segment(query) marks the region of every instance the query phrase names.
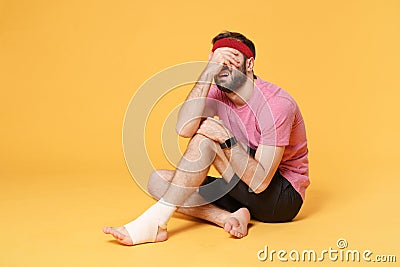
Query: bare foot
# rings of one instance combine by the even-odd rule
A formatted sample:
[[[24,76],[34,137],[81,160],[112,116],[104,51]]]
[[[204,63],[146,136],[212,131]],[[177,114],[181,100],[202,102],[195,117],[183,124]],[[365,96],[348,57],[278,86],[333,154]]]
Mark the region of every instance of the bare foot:
[[[120,243],[124,245],[131,246],[136,245],[138,245],[133,243],[129,235],[127,230],[123,226],[121,227],[116,227],[118,228],[110,227],[103,227],[103,232],[106,234],[110,234]],[[167,230],[163,229],[159,227],[158,230],[155,242],[161,242],[167,240],[168,236],[167,234]]]
[[[248,231],[248,224],[250,220],[250,214],[247,208],[241,208],[235,212],[228,218],[226,219],[224,227],[224,230],[234,236],[238,238],[241,238],[247,235]]]

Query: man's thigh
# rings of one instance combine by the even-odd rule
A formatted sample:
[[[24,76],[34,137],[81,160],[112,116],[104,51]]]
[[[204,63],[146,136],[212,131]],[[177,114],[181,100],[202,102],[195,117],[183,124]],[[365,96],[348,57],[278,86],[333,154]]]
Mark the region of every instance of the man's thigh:
[[[228,184],[224,179],[208,177],[205,182],[209,185],[208,188],[201,185],[199,192],[205,199],[218,206],[231,212],[233,212],[242,207],[248,208],[253,218],[260,221],[267,222],[278,222],[291,221],[298,212],[302,204],[301,196],[297,193],[288,181],[277,171],[266,190],[258,194],[254,193],[236,174]]]
[[[215,205],[221,208],[230,212],[234,212],[244,206],[235,199],[229,195],[229,191],[233,189],[228,187],[226,181],[222,178],[218,178],[207,176],[204,182],[199,188],[199,193],[207,202]]]

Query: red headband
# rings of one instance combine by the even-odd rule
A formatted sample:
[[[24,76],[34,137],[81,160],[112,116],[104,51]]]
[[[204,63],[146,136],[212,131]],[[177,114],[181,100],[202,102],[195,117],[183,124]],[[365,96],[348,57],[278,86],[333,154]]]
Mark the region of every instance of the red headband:
[[[244,54],[247,58],[251,58],[252,56],[254,59],[254,55],[253,53],[247,45],[236,39],[232,38],[223,38],[216,41],[213,46],[212,51],[213,52],[218,48],[224,47],[228,47],[233,48],[239,51]]]

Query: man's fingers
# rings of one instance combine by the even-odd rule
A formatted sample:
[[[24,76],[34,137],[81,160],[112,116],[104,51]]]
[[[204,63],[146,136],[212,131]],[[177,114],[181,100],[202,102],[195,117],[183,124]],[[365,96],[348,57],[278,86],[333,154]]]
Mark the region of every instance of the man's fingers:
[[[198,128],[197,132],[198,134],[202,134],[202,135],[206,136],[207,132],[204,128],[203,124]]]
[[[222,47],[217,49],[213,52],[218,51],[223,51],[229,53],[231,53],[235,55],[239,55],[239,51],[233,48],[227,47]]]
[[[199,128],[196,133],[204,136],[210,139],[212,139],[212,137],[206,132],[208,131],[206,131],[201,128]]]
[[[235,50],[227,50],[225,51],[220,51],[218,52],[224,55],[225,56],[229,56],[227,57],[238,59],[239,55],[239,53]]]
[[[229,63],[237,67],[239,67],[240,61],[237,56],[229,54],[225,54],[224,57],[225,59],[229,61]]]
[[[237,68],[239,68],[240,64],[239,66],[239,61],[234,58],[230,57],[228,57],[227,56],[226,61],[228,64],[226,64],[230,67],[232,65],[236,67]]]
[[[200,134],[204,135],[202,128],[199,128],[197,131],[198,134]]]
[[[221,63],[229,66],[231,65],[235,65],[233,66],[239,67],[240,62],[238,56],[239,56],[239,52],[237,50],[230,48],[225,47],[223,48],[219,48],[215,50],[213,56],[215,56],[215,61],[217,62],[219,61],[218,58],[222,59],[223,61],[219,63]]]
[[[199,131],[201,131],[203,133],[207,133],[207,131],[213,130],[214,132],[217,128],[215,127],[222,126],[217,122],[214,120],[216,119],[207,118],[207,119],[203,121],[198,130]],[[212,121],[213,120],[215,121]]]
[[[225,58],[223,64],[224,65],[228,66],[229,69],[233,68],[231,66],[230,60]]]

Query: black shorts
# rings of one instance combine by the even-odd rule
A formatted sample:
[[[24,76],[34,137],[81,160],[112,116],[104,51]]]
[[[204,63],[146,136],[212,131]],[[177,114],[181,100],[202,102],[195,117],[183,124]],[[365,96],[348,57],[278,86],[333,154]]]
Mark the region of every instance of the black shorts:
[[[234,212],[240,208],[245,207],[249,209],[252,218],[264,222],[274,223],[279,222],[286,222],[290,221],[298,214],[303,202],[301,195],[295,190],[288,180],[281,175],[277,170],[268,187],[262,192],[256,195],[236,174],[228,184],[224,179],[207,176],[202,185],[209,184],[208,186],[201,186],[198,191],[206,200],[215,205],[230,212]],[[222,196],[217,199],[217,196]]]

